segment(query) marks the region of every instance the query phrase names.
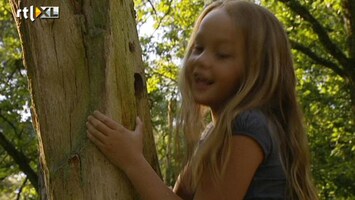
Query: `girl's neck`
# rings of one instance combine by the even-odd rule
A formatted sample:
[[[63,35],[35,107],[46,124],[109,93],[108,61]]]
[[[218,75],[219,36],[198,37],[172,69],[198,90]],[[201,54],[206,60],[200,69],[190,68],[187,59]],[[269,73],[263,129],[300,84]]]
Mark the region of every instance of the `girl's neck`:
[[[219,106],[209,106],[212,114],[212,121],[215,126],[217,122],[219,118],[219,117],[223,110],[225,105],[226,105],[227,101],[223,103],[218,105]]]
[[[219,116],[219,112],[217,111],[212,110],[212,121],[215,126],[216,124]]]

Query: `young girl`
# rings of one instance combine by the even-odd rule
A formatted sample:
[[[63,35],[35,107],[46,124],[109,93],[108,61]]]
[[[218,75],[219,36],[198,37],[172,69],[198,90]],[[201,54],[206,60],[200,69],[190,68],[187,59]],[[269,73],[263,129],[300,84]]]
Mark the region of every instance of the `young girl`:
[[[310,159],[306,136],[302,122],[302,115],[297,103],[295,88],[296,80],[287,36],[280,22],[267,10],[255,4],[241,1],[226,0],[213,3],[204,10],[197,21],[189,43],[180,78],[180,85],[182,96],[182,117],[181,122],[187,141],[189,150],[188,161],[177,181],[173,191],[166,186],[145,160],[142,153],[142,123],[138,117],[136,130],[131,131],[96,110],[88,119],[88,137],[113,163],[124,171],[143,198],[155,200],[184,199],[206,200],[219,199],[301,199],[312,200],[318,198],[311,180]],[[201,133],[206,110],[212,114],[212,123]]]

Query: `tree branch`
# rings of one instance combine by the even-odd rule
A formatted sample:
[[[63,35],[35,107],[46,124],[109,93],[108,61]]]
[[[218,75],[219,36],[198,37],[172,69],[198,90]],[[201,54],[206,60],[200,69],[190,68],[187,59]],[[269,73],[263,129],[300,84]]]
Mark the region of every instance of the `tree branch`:
[[[14,160],[19,166],[21,170],[25,173],[33,186],[36,190],[38,193],[38,176],[29,164],[27,157],[21,152],[17,150],[11,142],[7,140],[5,136],[1,130],[0,133],[0,144],[4,149]]]
[[[1,110],[0,112],[0,116],[5,122],[9,124],[14,131],[17,136],[18,132],[18,131],[15,125],[3,115],[1,114]]]
[[[26,177],[20,188],[19,188],[16,200],[20,200],[21,194],[24,187],[28,179],[27,177]]]
[[[345,14],[347,19],[349,20],[349,25],[348,23],[350,33],[349,40],[350,56],[352,60],[355,60],[355,1],[353,0],[348,0],[344,1]]]
[[[301,52],[310,58],[315,61],[315,63],[319,64],[328,68],[332,70],[337,74],[344,78],[345,76],[345,74],[343,70],[336,64],[335,63],[325,59],[321,57],[314,52],[309,48],[297,42],[290,39],[290,42],[292,46],[292,48]]]
[[[160,28],[161,24],[162,23],[164,18],[171,12],[172,0],[170,0],[168,5],[169,5],[168,9],[166,13],[164,13],[164,15],[160,18],[157,26],[151,35],[151,38],[155,33],[159,28]],[[157,12],[156,15],[158,18]]]
[[[155,15],[158,16],[158,14],[155,8],[153,2],[152,4],[151,0],[148,0],[148,1],[152,8]]]
[[[154,70],[151,72],[151,74],[159,76],[163,78],[165,78],[169,80],[173,83],[175,84],[179,84],[178,83],[176,79],[173,79],[169,77],[162,73],[158,72]]]
[[[349,60],[339,47],[331,40],[326,30],[325,29],[315,17],[310,13],[308,9],[300,4],[299,1],[291,0],[279,0],[283,3],[288,7],[294,12],[301,16],[304,19],[310,23],[314,32],[317,34],[319,39],[321,43],[325,48],[335,59],[339,61],[340,64],[345,68],[349,66]]]

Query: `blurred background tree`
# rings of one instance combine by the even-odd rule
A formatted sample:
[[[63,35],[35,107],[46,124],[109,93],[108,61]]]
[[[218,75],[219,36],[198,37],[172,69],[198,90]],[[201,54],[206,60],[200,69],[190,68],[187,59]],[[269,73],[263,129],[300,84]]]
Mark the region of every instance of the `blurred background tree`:
[[[355,147],[354,143],[355,133],[354,115],[355,63],[354,41],[355,11],[355,1],[339,0],[290,1],[265,0],[263,1],[254,1],[270,9],[282,21],[289,36],[292,45],[298,82],[297,90],[299,94],[300,102],[305,114],[305,118],[313,157],[313,174],[322,199],[355,199],[355,178],[354,157]],[[176,1],[151,1],[145,4],[141,1],[136,1],[137,5],[142,5],[143,9],[138,9],[138,20],[141,25],[148,21],[152,22],[154,30],[150,35],[142,36],[141,40],[146,52],[147,70],[149,78],[148,85],[152,100],[153,121],[162,129],[156,129],[157,142],[161,158],[162,169],[176,175],[178,171],[172,168],[171,162],[165,160],[175,158],[174,162],[182,160],[178,155],[165,155],[175,152],[170,150],[170,145],[183,144],[175,138],[169,139],[168,131],[171,127],[168,122],[169,118],[168,107],[170,98],[175,95],[175,82],[177,75],[172,79],[164,73],[171,71],[178,71],[183,55],[194,21],[206,2],[212,2],[208,0]],[[166,182],[172,184],[175,176],[165,176]],[[160,99],[156,102],[155,95],[159,95]],[[179,101],[178,95],[175,100]]]
[[[262,0],[257,2],[270,9],[284,24],[292,44],[298,83],[297,90],[299,94],[299,99],[304,112],[312,152],[313,174],[322,199],[355,199],[355,144],[354,103],[355,41],[355,2],[351,0],[298,0]],[[176,126],[180,99],[177,87],[178,72],[181,64],[187,42],[195,20],[203,8],[205,1],[201,0],[135,0],[138,26],[146,67],[147,86],[149,94],[153,126],[161,168],[166,183],[172,187],[182,166],[185,148],[183,138]],[[29,114],[30,99],[27,90],[26,73],[22,65],[21,56],[21,51],[15,27],[8,4],[5,0],[0,0],[0,27],[2,31],[0,37],[0,132],[18,152],[23,154],[33,171],[37,171],[37,145],[35,135],[32,129]],[[0,199],[7,197],[14,200],[20,192],[23,199],[32,199],[36,197],[36,193],[27,175],[0,142]]]
[[[355,0],[329,0],[323,1],[319,0],[307,1],[284,0],[280,1],[266,0],[263,4],[271,9],[284,24],[292,45],[298,81],[298,89],[300,100],[306,119],[313,159],[313,172],[319,191],[324,199],[355,199],[355,170],[354,166],[355,140],[355,65]]]
[[[31,122],[29,110],[30,102],[30,97],[27,86],[27,81],[26,72],[22,63],[21,49],[16,26],[11,14],[10,3],[4,0],[0,0],[0,93],[0,199],[18,199],[22,196],[26,196],[26,199],[36,199],[37,195],[36,191],[38,183],[37,168],[38,153],[36,137]]]

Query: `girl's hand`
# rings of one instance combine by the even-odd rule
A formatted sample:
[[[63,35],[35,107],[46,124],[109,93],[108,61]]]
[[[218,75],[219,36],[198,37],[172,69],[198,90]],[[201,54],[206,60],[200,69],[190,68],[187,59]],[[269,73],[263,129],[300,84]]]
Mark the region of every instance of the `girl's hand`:
[[[143,158],[143,124],[139,117],[136,118],[136,129],[133,131],[127,129],[123,126],[117,122],[98,111],[96,111],[88,117],[87,128],[87,136],[114,165],[120,168],[125,172],[139,160]]]

